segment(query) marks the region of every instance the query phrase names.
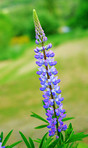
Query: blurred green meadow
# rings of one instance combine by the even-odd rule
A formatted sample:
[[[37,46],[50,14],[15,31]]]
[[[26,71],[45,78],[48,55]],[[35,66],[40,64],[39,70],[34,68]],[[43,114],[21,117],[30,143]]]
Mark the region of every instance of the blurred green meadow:
[[[36,48],[34,37],[34,28],[32,16],[32,9],[35,8],[38,12],[39,18],[43,27],[48,38],[47,44],[51,42],[53,46],[52,49],[55,53],[55,60],[57,60],[57,64],[56,67],[58,71],[58,76],[61,80],[60,84],[64,100],[63,104],[67,112],[67,117],[75,117],[75,119],[71,121],[73,125],[75,132],[83,131],[88,134],[88,22],[88,18],[87,13],[88,11],[86,1],[78,0],[74,1],[68,0],[66,4],[65,0],[62,1],[64,2],[56,0],[56,3],[54,0],[50,1],[45,0],[41,1],[23,0],[16,1],[18,0],[3,0],[0,4],[0,67],[0,132],[3,131],[6,135],[11,129],[15,129],[14,130],[12,137],[9,141],[11,143],[20,139],[22,139],[18,133],[19,130],[23,132],[26,137],[30,136],[34,139],[39,138],[47,131],[47,129],[39,130],[35,130],[34,127],[41,124],[37,119],[33,119],[30,115],[32,111],[41,115],[46,118],[44,110],[42,106],[42,92],[39,91],[40,85],[39,78],[36,73],[38,67],[35,63],[34,54],[34,48]],[[79,144],[78,148],[88,148],[88,138],[85,138],[83,142]],[[22,142],[18,147],[20,148],[25,147]]]

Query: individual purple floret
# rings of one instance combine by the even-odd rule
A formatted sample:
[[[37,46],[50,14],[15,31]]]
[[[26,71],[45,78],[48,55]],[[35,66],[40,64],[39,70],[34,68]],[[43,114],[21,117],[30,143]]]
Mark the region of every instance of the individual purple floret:
[[[40,77],[39,80],[41,85],[40,90],[43,91],[43,95],[44,101],[43,99],[44,104],[43,107],[45,108],[46,112],[47,120],[49,124],[47,127],[48,129],[49,127],[49,136],[54,136],[56,133],[56,138],[59,138],[59,132],[64,131],[67,129],[67,125],[64,125],[63,121],[62,121],[65,116],[66,118],[65,109],[63,109],[63,105],[62,102],[64,99],[65,98],[61,97],[61,93],[60,86],[57,85],[60,83],[60,79],[57,78],[59,77],[55,75],[58,73],[58,72],[55,67],[55,66],[57,63],[54,59],[55,54],[54,53],[52,50],[48,50],[52,47],[52,44],[51,43],[46,46],[44,46],[44,43],[47,39],[43,30],[38,19],[37,15],[35,10],[33,10],[33,14],[35,27],[36,39],[36,44],[41,44],[42,47],[41,48],[37,47],[38,48],[34,49],[35,53],[36,53],[34,57],[37,59],[36,63],[39,67],[37,73]]]

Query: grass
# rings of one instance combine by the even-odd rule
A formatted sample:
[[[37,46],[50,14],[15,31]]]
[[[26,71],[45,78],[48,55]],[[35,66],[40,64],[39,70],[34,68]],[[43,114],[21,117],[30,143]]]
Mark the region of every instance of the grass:
[[[3,130],[6,134],[10,129],[14,129],[16,134],[19,130],[23,131],[26,136],[32,136],[35,140],[36,136],[38,138],[42,136],[45,131],[45,130],[37,132],[36,130],[33,130],[34,126],[38,125],[41,123],[35,119],[30,118],[30,115],[31,111],[38,113],[44,116],[45,116],[44,109],[43,111],[42,104],[42,92],[39,91],[40,85],[38,78],[37,74],[36,76],[37,67],[34,62],[34,53],[33,49],[30,44],[30,48],[25,51],[23,55],[21,55],[18,59],[11,61],[4,61],[0,63],[0,131]],[[76,118],[72,121],[75,131],[83,131],[87,132],[88,124],[87,126],[88,120],[87,118],[88,112],[87,106],[88,102],[88,98],[87,100],[88,92],[88,85],[87,81],[88,77],[88,62],[87,58],[88,52],[87,48],[88,46],[88,37],[84,37],[79,39],[78,39],[66,42],[65,42],[59,46],[57,46],[54,50],[56,55],[56,59],[58,63],[56,67],[59,72],[58,75],[61,79],[61,83],[60,84],[62,92],[62,97],[63,95],[65,99],[63,103],[64,103],[64,108],[65,108],[67,112],[67,116],[73,116]],[[86,148],[86,144],[80,143],[79,148],[83,147]],[[19,137],[19,135],[17,139],[21,138]],[[88,139],[86,142],[88,143]],[[14,133],[13,136],[14,138]]]

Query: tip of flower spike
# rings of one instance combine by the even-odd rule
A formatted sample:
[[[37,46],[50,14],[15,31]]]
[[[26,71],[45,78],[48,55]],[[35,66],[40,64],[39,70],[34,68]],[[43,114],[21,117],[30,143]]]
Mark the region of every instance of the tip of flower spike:
[[[35,9],[33,9],[33,12],[35,12]]]
[[[33,11],[33,15],[36,14],[36,10],[34,8]]]
[[[37,22],[38,24],[39,19],[38,21],[38,17],[35,9],[33,9],[33,14],[34,22]]]

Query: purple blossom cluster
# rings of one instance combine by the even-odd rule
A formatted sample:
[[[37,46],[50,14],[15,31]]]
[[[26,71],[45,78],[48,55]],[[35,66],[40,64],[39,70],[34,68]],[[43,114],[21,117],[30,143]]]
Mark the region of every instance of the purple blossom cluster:
[[[44,101],[43,99],[44,104],[43,107],[45,108],[46,112],[47,119],[49,124],[47,127],[48,129],[49,127],[49,136],[54,136],[57,131],[57,135],[59,136],[58,132],[65,131],[67,129],[67,125],[64,125],[63,120],[64,117],[66,117],[65,110],[64,108],[63,110],[63,106],[62,102],[64,99],[65,98],[61,97],[61,93],[60,86],[58,86],[58,83],[60,83],[60,79],[57,78],[59,77],[55,75],[58,73],[58,72],[55,67],[55,66],[57,63],[54,59],[55,54],[54,53],[52,50],[48,50],[52,47],[52,45],[51,43],[46,46],[44,46],[44,42],[46,39],[45,34],[40,24],[37,16],[34,17],[37,19],[34,19],[35,26],[36,40],[36,44],[40,44],[39,43],[43,46],[41,48],[37,47],[34,49],[35,53],[36,53],[34,57],[37,59],[36,63],[39,67],[37,73],[40,77],[39,76],[40,83],[41,85],[40,90],[43,91],[43,95]],[[45,37],[45,40],[44,39]]]

